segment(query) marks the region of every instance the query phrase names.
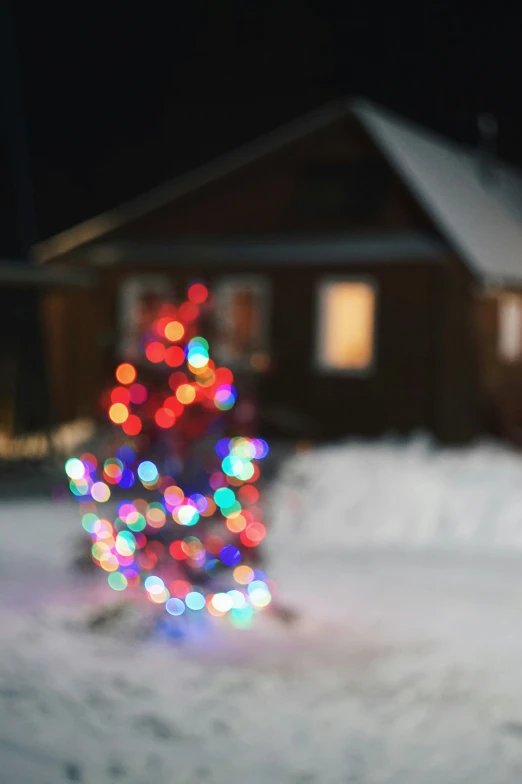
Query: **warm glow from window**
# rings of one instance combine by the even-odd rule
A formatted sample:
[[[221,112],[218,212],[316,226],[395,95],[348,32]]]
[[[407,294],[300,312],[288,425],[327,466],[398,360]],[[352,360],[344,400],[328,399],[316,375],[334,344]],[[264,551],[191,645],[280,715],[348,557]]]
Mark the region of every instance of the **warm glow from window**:
[[[498,351],[501,358],[508,362],[513,362],[522,358],[522,298],[516,295],[504,295],[499,298],[498,305]]]
[[[319,308],[319,333],[318,362],[324,369],[339,370],[363,370],[371,365],[373,358],[373,347],[375,308],[375,290],[370,284],[362,282],[339,281],[322,284],[320,291]]]

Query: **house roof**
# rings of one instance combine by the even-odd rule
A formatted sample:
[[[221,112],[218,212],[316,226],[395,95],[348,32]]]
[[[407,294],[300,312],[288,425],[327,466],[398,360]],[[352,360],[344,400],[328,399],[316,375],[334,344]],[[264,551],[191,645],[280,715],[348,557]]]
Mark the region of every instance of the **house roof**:
[[[87,288],[93,283],[96,277],[95,272],[87,269],[57,267],[40,268],[22,261],[0,260],[0,286],[43,287],[49,286],[79,288]]]
[[[262,137],[232,153],[173,180],[137,199],[82,223],[35,246],[32,254],[37,261],[45,261],[74,250],[88,243],[98,242],[109,232],[143,216],[282,147],[330,124],[350,113],[355,115],[392,166],[418,199],[448,242],[460,255],[474,273],[489,283],[522,284],[522,174],[499,160],[492,162],[491,176],[487,180],[483,178],[476,150],[467,148],[415,125],[368,101],[356,99],[330,104]]]
[[[417,197],[447,240],[459,253],[472,271],[490,283],[522,283],[522,173],[500,160],[492,161],[490,176],[484,178],[477,152],[420,128],[384,110],[364,102],[360,102],[352,109],[389,161]]]
[[[331,264],[378,262],[383,263],[397,261],[416,262],[420,259],[439,261],[447,248],[433,236],[422,233],[398,233],[334,235],[322,238],[307,236],[289,238],[258,236],[241,239],[234,237],[176,239],[167,241],[128,242],[124,241],[90,244],[82,250],[81,259],[94,266],[105,267],[124,261],[126,265],[140,265],[146,262],[152,265],[184,266],[188,263],[201,264],[218,264],[234,267],[246,264],[281,265],[316,265],[318,260]]]

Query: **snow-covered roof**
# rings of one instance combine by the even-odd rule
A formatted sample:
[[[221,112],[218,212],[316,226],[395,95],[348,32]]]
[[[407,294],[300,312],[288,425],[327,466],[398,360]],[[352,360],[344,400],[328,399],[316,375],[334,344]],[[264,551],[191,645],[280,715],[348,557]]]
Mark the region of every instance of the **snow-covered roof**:
[[[444,235],[460,254],[474,272],[491,282],[522,282],[522,174],[498,159],[491,163],[491,175],[484,179],[477,153],[440,136],[420,128],[384,110],[364,101],[357,101],[351,108],[375,142],[417,197]]]
[[[416,196],[448,242],[462,257],[472,271],[489,283],[522,283],[522,174],[501,161],[493,161],[491,176],[484,181],[477,152],[417,126],[372,103],[358,99],[328,105],[278,129],[235,151],[163,185],[123,206],[86,221],[35,246],[32,253],[37,261],[44,261],[101,239],[108,233],[268,154],[340,119],[350,112],[356,116],[395,170]]]

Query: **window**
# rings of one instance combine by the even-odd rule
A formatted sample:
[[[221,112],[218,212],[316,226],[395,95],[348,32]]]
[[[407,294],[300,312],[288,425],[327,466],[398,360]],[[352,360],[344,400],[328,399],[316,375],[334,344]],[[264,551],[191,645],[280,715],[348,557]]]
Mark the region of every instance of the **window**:
[[[507,362],[514,362],[521,359],[522,355],[522,298],[515,294],[506,294],[499,297],[498,304],[498,352],[500,357]]]
[[[269,359],[268,350],[268,288],[265,279],[259,276],[230,276],[217,282],[215,289],[216,299],[216,330],[215,351],[219,361],[239,369],[261,371],[267,368]]]
[[[376,289],[372,283],[359,280],[336,280],[322,282],[319,289],[318,306],[318,332],[316,362],[319,368],[326,371],[363,372],[370,369],[374,361],[374,341]]]
[[[135,275],[124,280],[120,288],[119,297],[119,317],[118,354],[121,358],[136,362],[143,361],[143,353],[140,347],[140,341],[157,316],[160,306],[172,298],[172,288],[170,279],[163,275]]]

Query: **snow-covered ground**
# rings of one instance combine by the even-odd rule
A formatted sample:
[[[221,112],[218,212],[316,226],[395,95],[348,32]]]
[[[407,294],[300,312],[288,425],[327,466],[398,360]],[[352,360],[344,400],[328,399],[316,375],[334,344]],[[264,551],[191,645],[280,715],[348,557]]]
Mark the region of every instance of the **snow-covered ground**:
[[[409,444],[349,445],[310,452],[288,460],[269,496],[271,534],[267,542],[268,570],[278,582],[279,596],[302,614],[296,625],[285,626],[264,614],[250,631],[231,630],[223,623],[198,629],[179,642],[158,634],[140,637],[124,624],[109,633],[87,631],[85,619],[91,609],[116,597],[103,583],[103,574],[82,577],[67,568],[79,534],[75,503],[40,500],[6,501],[0,505],[0,622],[0,782],[8,784],[56,784],[63,781],[174,784],[212,783],[285,784],[377,784],[486,782],[490,784],[518,784],[522,777],[522,457],[494,446],[440,452],[419,439]]]

